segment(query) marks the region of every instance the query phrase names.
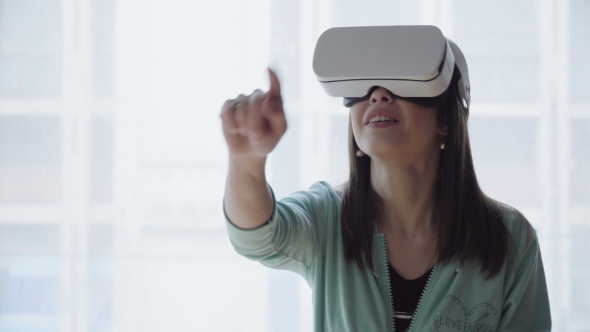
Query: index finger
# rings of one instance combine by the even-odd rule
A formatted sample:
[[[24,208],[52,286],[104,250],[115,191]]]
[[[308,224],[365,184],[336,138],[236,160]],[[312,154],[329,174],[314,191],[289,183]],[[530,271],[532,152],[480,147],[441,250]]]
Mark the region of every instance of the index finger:
[[[281,91],[280,82],[277,75],[276,74],[271,68],[268,68],[268,70],[270,78],[270,87],[268,93],[269,97],[273,98],[280,97]]]

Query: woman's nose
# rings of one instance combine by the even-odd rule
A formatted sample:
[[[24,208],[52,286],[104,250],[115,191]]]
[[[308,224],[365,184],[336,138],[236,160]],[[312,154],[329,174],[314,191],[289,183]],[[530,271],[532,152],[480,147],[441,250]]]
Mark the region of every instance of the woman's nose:
[[[390,103],[392,102],[394,98],[388,90],[382,87],[378,87],[380,88],[375,89],[371,95],[370,101],[373,103],[381,102]]]

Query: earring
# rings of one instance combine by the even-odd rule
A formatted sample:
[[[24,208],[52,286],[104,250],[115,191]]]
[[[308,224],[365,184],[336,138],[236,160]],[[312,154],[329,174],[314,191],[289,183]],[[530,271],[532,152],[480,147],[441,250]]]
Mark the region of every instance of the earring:
[[[365,155],[360,149],[356,151],[356,155],[357,157],[361,157]]]
[[[444,150],[445,146],[445,143],[443,142],[440,147],[441,150]]]

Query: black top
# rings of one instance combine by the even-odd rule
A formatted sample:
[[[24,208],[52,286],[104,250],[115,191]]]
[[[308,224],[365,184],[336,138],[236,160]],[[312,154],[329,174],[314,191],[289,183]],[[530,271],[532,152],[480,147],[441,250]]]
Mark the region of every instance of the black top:
[[[389,265],[390,285],[392,292],[394,312],[395,328],[396,331],[405,331],[408,329],[424,288],[432,271],[432,268],[419,278],[412,280],[407,280],[400,276],[390,263]]]

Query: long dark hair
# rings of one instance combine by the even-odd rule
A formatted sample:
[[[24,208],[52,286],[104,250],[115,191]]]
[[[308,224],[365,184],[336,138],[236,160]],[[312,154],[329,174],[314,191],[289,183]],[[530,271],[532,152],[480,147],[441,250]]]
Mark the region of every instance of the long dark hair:
[[[480,188],[477,181],[469,142],[467,121],[468,115],[460,100],[456,84],[457,74],[456,72],[446,98],[437,111],[437,121],[439,125],[448,124],[448,130],[445,139],[445,149],[441,151],[440,166],[435,182],[435,195],[434,220],[438,222],[439,236],[439,262],[444,264],[456,260],[463,262],[473,261],[480,264],[482,272],[487,273],[486,278],[494,277],[501,269],[507,255],[509,241],[512,240],[503,221],[502,207],[510,207],[485,195]],[[348,181],[342,184],[341,226],[345,261],[355,262],[361,270],[365,269],[364,256],[368,262],[368,268],[374,270],[371,248],[375,222],[384,211],[384,201],[373,189],[370,180],[370,166],[371,160],[369,156],[357,157],[356,152],[359,148],[354,138],[351,121],[349,117],[349,158],[350,172]]]

